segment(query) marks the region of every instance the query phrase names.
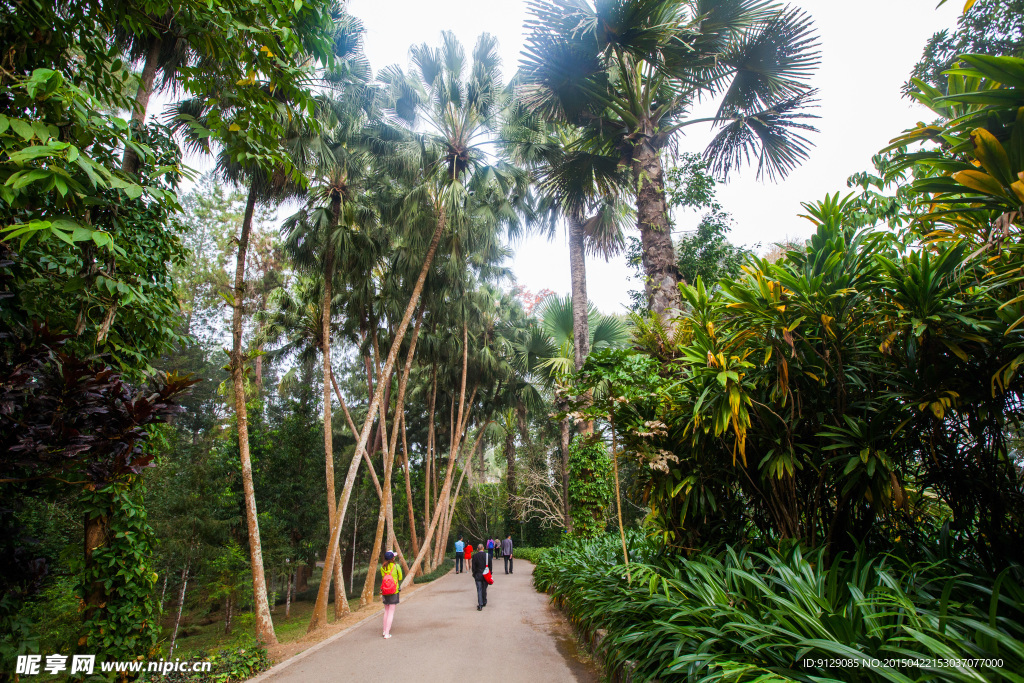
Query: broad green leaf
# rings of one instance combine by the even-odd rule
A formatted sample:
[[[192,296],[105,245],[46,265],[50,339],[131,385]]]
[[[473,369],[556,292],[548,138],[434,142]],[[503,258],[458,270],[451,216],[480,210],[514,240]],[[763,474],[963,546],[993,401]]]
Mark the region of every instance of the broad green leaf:
[[[953,179],[964,186],[982,193],[994,196],[1004,196],[1004,192],[1002,187],[997,180],[987,174],[980,171],[961,171],[953,174]]]
[[[986,171],[1002,185],[1008,185],[1013,182],[1013,175],[1007,153],[997,139],[987,130],[983,128],[978,128],[971,132],[971,139],[973,143],[975,156],[982,164]]]
[[[9,119],[11,128],[23,139],[27,141],[31,139],[36,135],[31,125],[28,123],[19,119]]]

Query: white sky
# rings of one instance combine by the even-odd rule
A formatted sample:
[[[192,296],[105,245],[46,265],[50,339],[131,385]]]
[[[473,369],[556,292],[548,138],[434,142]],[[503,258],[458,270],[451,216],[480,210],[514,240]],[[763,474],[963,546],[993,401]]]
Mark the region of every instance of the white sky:
[[[827,193],[846,192],[847,176],[870,168],[870,157],[904,129],[929,116],[927,111],[900,97],[900,89],[928,39],[937,30],[954,26],[962,3],[950,2],[936,10],[937,0],[861,0],[853,4],[831,0],[797,0],[793,3],[813,15],[820,36],[822,63],[812,83],[820,89],[818,133],[810,137],[816,145],[809,160],[778,185],[757,182],[752,171],[733,175],[727,186],[719,186],[719,199],[736,220],[731,239],[738,244],[769,244],[787,237],[807,237],[810,224],[798,217],[801,202],[818,200]],[[520,0],[349,0],[348,11],[362,20],[367,28],[366,51],[375,71],[394,62],[406,66],[409,45],[425,42],[438,46],[441,30],[453,30],[469,51],[480,33],[490,32],[499,38],[506,80],[515,72],[522,41],[525,4]],[[513,268],[520,283],[535,292],[547,288],[561,294],[570,291],[568,251],[563,235],[551,242],[533,237],[518,246]],[[623,256],[610,263],[592,259],[588,263],[588,292],[592,301],[604,312],[621,312],[627,300],[626,292],[638,284],[631,281]],[[695,126],[681,142],[681,151],[701,151],[711,138],[709,130]],[[695,227],[696,216],[679,219],[677,228]]]

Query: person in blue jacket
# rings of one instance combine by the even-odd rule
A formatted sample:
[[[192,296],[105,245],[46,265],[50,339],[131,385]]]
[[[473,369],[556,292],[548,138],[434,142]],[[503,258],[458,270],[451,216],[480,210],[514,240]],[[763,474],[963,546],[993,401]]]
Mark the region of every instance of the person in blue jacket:
[[[455,573],[457,574],[463,572],[463,556],[465,545],[462,535],[460,535],[455,543]]]

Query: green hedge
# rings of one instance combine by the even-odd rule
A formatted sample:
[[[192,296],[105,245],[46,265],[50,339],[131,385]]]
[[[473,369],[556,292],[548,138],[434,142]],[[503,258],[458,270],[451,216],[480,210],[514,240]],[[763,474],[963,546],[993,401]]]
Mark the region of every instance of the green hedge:
[[[1024,598],[1020,567],[1011,567],[995,578],[955,560],[913,564],[891,555],[868,556],[863,551],[826,569],[821,552],[755,552],[730,548],[718,554],[699,554],[690,559],[665,556],[636,532],[629,535],[632,581],[628,582],[617,535],[567,543],[541,557],[533,578],[538,589],[553,592],[553,598],[585,632],[608,629],[602,647],[606,667],[613,672],[635,667],[632,681],[835,681],[858,682],[979,681],[1020,683],[1024,665]],[[948,667],[949,660],[966,658],[996,661]]]
[[[515,547],[512,557],[525,560],[537,565],[545,554],[553,549],[549,548]]]

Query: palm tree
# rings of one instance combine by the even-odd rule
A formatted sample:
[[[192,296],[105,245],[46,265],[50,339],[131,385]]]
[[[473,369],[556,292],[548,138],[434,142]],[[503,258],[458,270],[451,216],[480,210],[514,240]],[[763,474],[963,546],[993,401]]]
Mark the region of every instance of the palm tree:
[[[550,389],[554,391],[556,408],[563,413],[568,412],[568,405],[562,394],[575,369],[575,321],[574,303],[570,297],[553,297],[546,300],[540,312],[541,328],[518,341],[517,351],[538,378]],[[619,318],[599,313],[592,304],[587,307],[588,335],[588,345],[591,350],[620,347],[630,343],[630,333],[627,324]],[[560,446],[561,454],[560,473],[565,527],[571,531],[572,525],[568,493],[569,475],[569,446],[571,439],[571,419],[567,416],[560,421]]]
[[[586,0],[531,0],[527,42],[521,64],[522,94],[526,107],[552,121],[577,124],[587,131],[579,148],[617,153],[630,169],[636,189],[637,226],[640,232],[650,311],[662,315],[680,310],[679,277],[670,234],[661,154],[683,127],[705,122],[720,130],[705,150],[714,170],[723,175],[753,157],[757,159],[758,177],[781,178],[807,157],[810,143],[801,132],[815,129],[802,121],[812,116],[803,112],[816,93],[805,82],[819,59],[810,18],[802,12],[763,0],[611,0],[592,5]],[[709,118],[687,118],[693,103],[708,97],[722,98],[717,112]]]
[[[368,88],[369,68],[362,50],[363,26],[356,20],[346,15],[336,22],[334,37],[335,66],[324,78],[328,93],[319,99],[318,118],[325,132],[305,151],[310,157],[294,159],[297,166],[308,169],[312,184],[306,208],[287,220],[283,227],[299,268],[319,271],[322,281],[320,348],[322,360],[325,462],[329,519],[335,517],[336,499],[333,454],[331,333],[332,308],[337,255],[344,247],[350,230],[368,227],[374,220],[373,207],[359,200],[369,168],[369,157],[361,144],[363,130],[373,113],[374,98],[372,89]],[[335,613],[337,618],[349,610],[341,574],[340,548],[334,557]]]
[[[230,353],[230,371],[235,407],[253,582],[257,637],[269,645],[277,642],[268,602],[250,455],[244,373],[246,358],[242,344],[245,289],[245,271],[254,214],[257,205],[269,206],[289,197],[301,196],[305,190],[282,166],[267,167],[251,161],[239,162],[242,155],[225,146],[217,152],[217,174],[239,187],[247,187],[247,200],[239,233],[232,301],[232,349]],[[174,127],[186,136],[186,146],[193,151],[209,154],[213,151],[208,138],[197,138],[191,124],[204,121],[211,114],[212,106],[207,98],[193,98],[177,103],[167,116]],[[290,159],[304,159],[307,154],[304,150],[310,139],[310,132],[297,112],[290,111],[288,103],[281,101],[279,111],[286,134],[279,142],[281,148]]]
[[[531,170],[541,195],[538,214],[546,217],[549,228],[564,218],[568,232],[572,299],[576,316],[574,322],[574,342],[576,370],[581,369],[589,349],[587,319],[588,301],[586,283],[586,255],[588,251],[608,258],[621,250],[622,230],[628,211],[620,199],[625,193],[627,182],[616,155],[595,153],[578,148],[583,136],[581,129],[569,125],[547,122],[516,103],[510,110],[502,129],[503,148],[513,161]]]
[[[389,92],[391,117],[376,125],[374,147],[380,175],[401,177],[413,170],[419,178],[396,216],[394,242],[402,251],[405,262],[419,267],[414,281],[409,278],[402,290],[412,292],[391,337],[391,345],[380,372],[356,448],[357,455],[366,448],[375,414],[379,411],[406,334],[414,316],[445,230],[457,238],[472,224],[497,225],[514,221],[514,211],[502,209],[509,196],[525,196],[525,177],[504,164],[491,165],[482,148],[495,126],[495,120],[507,95],[501,84],[496,41],[486,34],[479,39],[468,65],[463,48],[451,34],[445,33],[443,48],[436,50],[424,45],[412,48],[413,72],[407,75],[398,67],[390,67],[378,76]],[[354,458],[333,520],[327,556],[334,556],[340,541],[340,533],[359,462]],[[326,585],[322,581],[309,629],[314,630],[323,623],[327,599]],[[411,581],[425,554],[425,542],[406,580]],[[448,497],[451,475],[450,467],[441,499]],[[434,531],[439,518],[436,511],[427,535]],[[505,199],[501,204],[492,201],[497,195]],[[424,245],[424,233],[431,235]]]

